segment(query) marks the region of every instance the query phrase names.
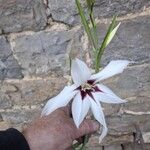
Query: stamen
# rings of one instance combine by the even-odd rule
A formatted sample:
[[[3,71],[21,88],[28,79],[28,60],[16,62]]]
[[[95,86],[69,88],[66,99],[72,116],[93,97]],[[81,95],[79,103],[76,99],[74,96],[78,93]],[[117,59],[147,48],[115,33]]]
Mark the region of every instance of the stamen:
[[[93,85],[94,81],[95,80],[91,80],[87,81],[87,83],[84,83],[86,84],[80,86],[77,88],[75,89],[80,91],[82,100],[84,100],[84,98],[85,98],[87,94],[94,100],[95,100],[93,94],[92,96],[92,92],[104,92],[102,91],[97,87],[99,86],[95,86]]]

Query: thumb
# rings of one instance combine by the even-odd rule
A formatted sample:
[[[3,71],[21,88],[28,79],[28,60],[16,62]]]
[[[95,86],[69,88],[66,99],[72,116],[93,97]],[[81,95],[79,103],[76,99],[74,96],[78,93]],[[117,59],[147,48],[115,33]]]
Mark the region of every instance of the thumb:
[[[79,129],[77,129],[76,133],[76,137],[74,138],[78,138],[88,134],[91,134],[95,132],[99,129],[99,123],[95,121],[91,120],[85,120],[81,125]]]

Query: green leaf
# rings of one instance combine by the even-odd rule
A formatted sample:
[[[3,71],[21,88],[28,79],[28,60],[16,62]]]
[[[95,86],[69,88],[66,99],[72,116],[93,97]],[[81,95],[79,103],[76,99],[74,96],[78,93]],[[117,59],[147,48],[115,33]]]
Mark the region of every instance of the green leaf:
[[[96,46],[95,41],[91,32],[91,30],[89,26],[88,22],[84,14],[83,10],[79,1],[80,0],[76,0],[76,4],[79,12],[79,14],[81,18],[82,23],[88,36],[90,41],[93,45],[95,48]]]
[[[112,22],[109,27],[108,29],[105,37],[100,48],[100,51],[104,51],[102,50],[105,49],[111,41],[114,36],[116,32],[119,27],[120,24],[118,24],[115,28],[116,22],[116,16],[114,16]]]
[[[121,23],[121,21],[110,33],[107,39],[105,45],[105,49],[111,41],[115,35]]]
[[[116,27],[116,16],[114,16],[112,22],[109,27],[105,37],[100,48],[99,49],[97,56],[95,68],[97,73],[99,71],[100,65],[99,63],[104,52],[104,50],[108,45],[111,41],[115,35],[120,25],[120,22]]]

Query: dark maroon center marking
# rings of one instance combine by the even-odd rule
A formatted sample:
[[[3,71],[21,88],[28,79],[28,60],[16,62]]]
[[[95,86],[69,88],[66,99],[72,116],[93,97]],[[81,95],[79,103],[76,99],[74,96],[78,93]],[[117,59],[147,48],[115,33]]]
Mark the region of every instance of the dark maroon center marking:
[[[94,86],[90,89],[83,89],[82,86],[80,86],[75,90],[79,90],[80,91],[82,100],[85,100],[83,99],[87,96],[85,95],[89,95],[93,100],[95,100],[93,94],[92,96],[92,91],[93,93],[96,92],[104,92],[102,91],[96,86]],[[95,82],[91,82],[92,84]],[[89,84],[89,83],[88,82],[88,84]]]
[[[88,80],[87,83],[91,85],[94,85],[95,81],[96,80]]]
[[[96,91],[94,92],[104,92],[101,90],[96,86],[95,86],[92,88]]]

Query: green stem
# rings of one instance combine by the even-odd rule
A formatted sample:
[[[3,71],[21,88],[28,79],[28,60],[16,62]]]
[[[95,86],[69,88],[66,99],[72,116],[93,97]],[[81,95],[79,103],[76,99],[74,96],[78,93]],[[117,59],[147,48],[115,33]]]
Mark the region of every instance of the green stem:
[[[90,41],[95,49],[96,49],[96,44],[93,36],[91,32],[91,30],[89,26],[88,22],[84,14],[83,10],[79,1],[80,0],[76,0],[76,4],[78,9],[78,11],[80,15],[82,23],[87,34]]]
[[[98,50],[98,36],[97,36],[97,27],[96,27],[96,23],[94,17],[93,17],[94,15],[93,15],[93,11],[92,11],[89,13],[90,20],[93,28],[93,37],[94,37],[95,47],[94,48],[96,49],[96,51]],[[93,9],[92,9],[93,10]]]
[[[82,150],[86,150],[86,144],[88,143],[89,139],[88,135],[85,135],[83,144],[81,148],[79,149]]]
[[[82,144],[78,142],[74,144],[73,143],[72,147],[74,150],[80,146]]]
[[[99,51],[101,52],[99,56],[97,54],[97,56],[95,60],[95,73],[98,73],[101,65],[100,66],[100,62],[103,52],[104,51]]]

